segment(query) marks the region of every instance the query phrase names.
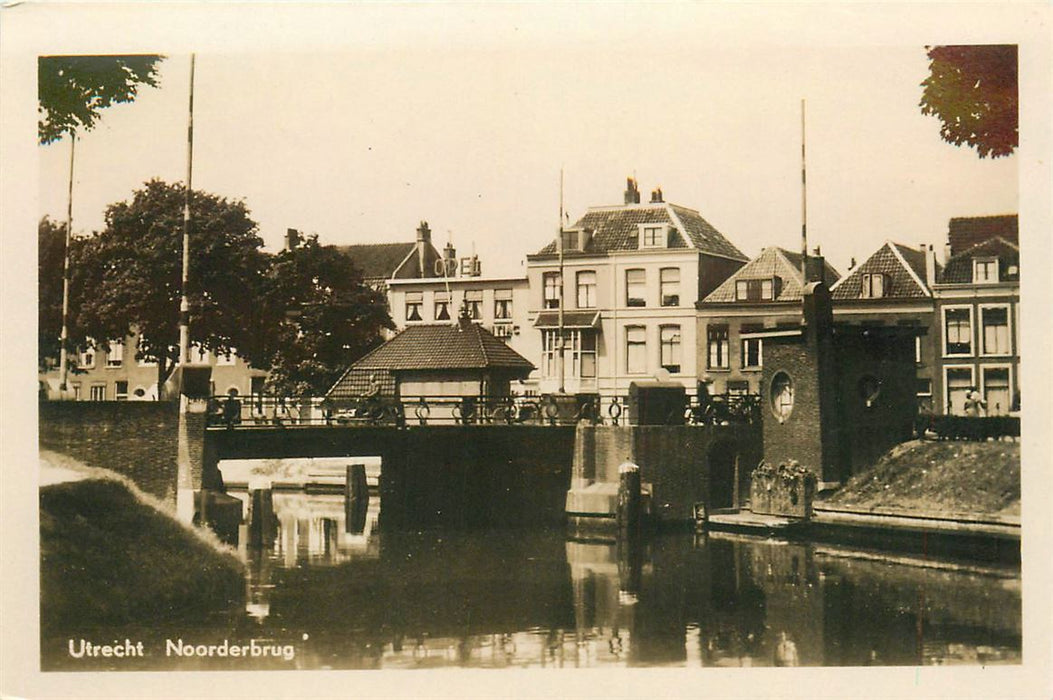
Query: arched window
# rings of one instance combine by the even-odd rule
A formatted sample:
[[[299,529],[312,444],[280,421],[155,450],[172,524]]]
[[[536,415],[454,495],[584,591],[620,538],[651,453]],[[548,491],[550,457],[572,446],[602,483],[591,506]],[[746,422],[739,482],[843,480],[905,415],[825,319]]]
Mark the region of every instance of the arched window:
[[[785,422],[789,417],[793,409],[794,401],[794,388],[792,379],[786,372],[780,371],[775,374],[771,382],[770,395],[771,408],[774,416],[781,423]]]

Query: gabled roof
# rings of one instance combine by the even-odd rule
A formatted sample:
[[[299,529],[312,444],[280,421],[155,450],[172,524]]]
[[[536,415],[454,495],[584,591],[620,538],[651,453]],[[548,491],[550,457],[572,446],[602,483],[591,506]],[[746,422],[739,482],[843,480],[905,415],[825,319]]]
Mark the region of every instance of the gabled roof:
[[[672,227],[667,249],[696,249],[704,253],[745,261],[747,257],[694,210],[666,202],[644,204],[630,204],[622,206],[592,207],[570,228],[592,230],[592,237],[584,253],[604,254],[616,251],[639,250],[638,230],[640,224],[666,224]],[[535,255],[542,256],[557,254],[556,242],[552,241]]]
[[[779,247],[770,247],[764,249],[759,255],[731,275],[703,300],[702,304],[717,303],[734,303],[739,301],[736,294],[736,283],[741,280],[782,278],[782,287],[775,299],[760,303],[798,301],[802,300],[801,254],[788,251]],[[824,273],[829,285],[840,277],[839,273],[824,260]]]
[[[362,274],[364,279],[386,279],[391,277],[407,257],[415,249],[416,243],[403,243],[365,244],[336,246],[338,250],[350,258]]]
[[[1019,245],[1018,230],[1018,218],[1017,214],[974,217],[958,217],[950,219],[948,229],[948,242],[950,246],[950,256],[953,257],[973,247],[996,237],[1000,237],[1012,244]]]
[[[1019,281],[1019,249],[1017,245],[1001,237],[997,237],[975,245],[952,257],[937,278],[938,284],[972,284],[974,267],[972,261],[977,258],[990,257],[996,257],[999,262],[999,280],[1007,282]]]
[[[520,370],[525,374],[535,368],[532,364],[479,324],[463,321],[457,323],[425,324],[409,326],[353,364],[350,369],[407,370],[490,369]]]
[[[922,298],[931,296],[931,291],[925,280],[925,252],[887,240],[878,250],[831,288],[831,298],[837,300],[861,299],[862,289],[861,281],[863,274],[884,274],[888,280],[883,298],[888,299]]]

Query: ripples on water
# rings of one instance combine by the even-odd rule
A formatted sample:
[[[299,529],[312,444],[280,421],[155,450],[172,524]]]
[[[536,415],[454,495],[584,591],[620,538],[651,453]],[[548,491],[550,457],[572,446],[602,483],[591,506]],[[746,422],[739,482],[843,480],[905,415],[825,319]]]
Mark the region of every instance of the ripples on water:
[[[44,670],[325,669],[471,667],[491,668],[828,665],[897,665],[1021,663],[1020,569],[901,560],[826,545],[794,544],[718,535],[671,534],[654,537],[633,551],[612,544],[568,542],[562,531],[376,533],[376,511],[370,510],[363,533],[347,533],[342,496],[288,493],[274,495],[280,531],[273,549],[257,552],[240,547],[248,563],[246,605],[236,611],[177,621],[94,629],[71,626],[41,643]],[[234,658],[167,655],[168,641],[190,645],[263,645],[292,650],[292,657]],[[142,640],[148,656],[140,659],[70,658],[70,638],[105,643]]]

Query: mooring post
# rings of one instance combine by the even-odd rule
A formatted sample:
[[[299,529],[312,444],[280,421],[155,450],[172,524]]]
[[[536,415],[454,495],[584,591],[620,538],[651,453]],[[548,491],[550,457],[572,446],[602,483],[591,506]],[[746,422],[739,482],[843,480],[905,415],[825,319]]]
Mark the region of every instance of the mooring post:
[[[641,479],[639,466],[628,461],[619,466],[619,480],[617,518],[620,538],[635,538],[639,532],[641,516],[642,501],[641,496]]]
[[[273,500],[273,493],[270,481],[259,481],[250,483],[251,518],[248,535],[248,544],[252,547],[270,546],[274,544],[276,536],[276,529],[274,523]]]
[[[365,464],[360,464],[347,465],[345,485],[345,531],[350,534],[359,534],[364,531],[369,498]]]

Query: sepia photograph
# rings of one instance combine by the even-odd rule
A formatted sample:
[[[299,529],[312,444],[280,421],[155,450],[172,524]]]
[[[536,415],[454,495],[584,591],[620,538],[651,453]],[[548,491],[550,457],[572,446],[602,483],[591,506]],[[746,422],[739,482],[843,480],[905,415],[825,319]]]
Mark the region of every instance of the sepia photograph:
[[[1040,3],[887,6],[642,3],[108,5],[15,2],[3,8],[4,345],[19,344],[3,389],[5,543],[4,604],[4,697],[245,695],[301,697],[317,677],[318,694],[425,697],[512,695],[699,696],[868,695],[1049,697],[1049,415],[1050,123],[1049,7]]]

